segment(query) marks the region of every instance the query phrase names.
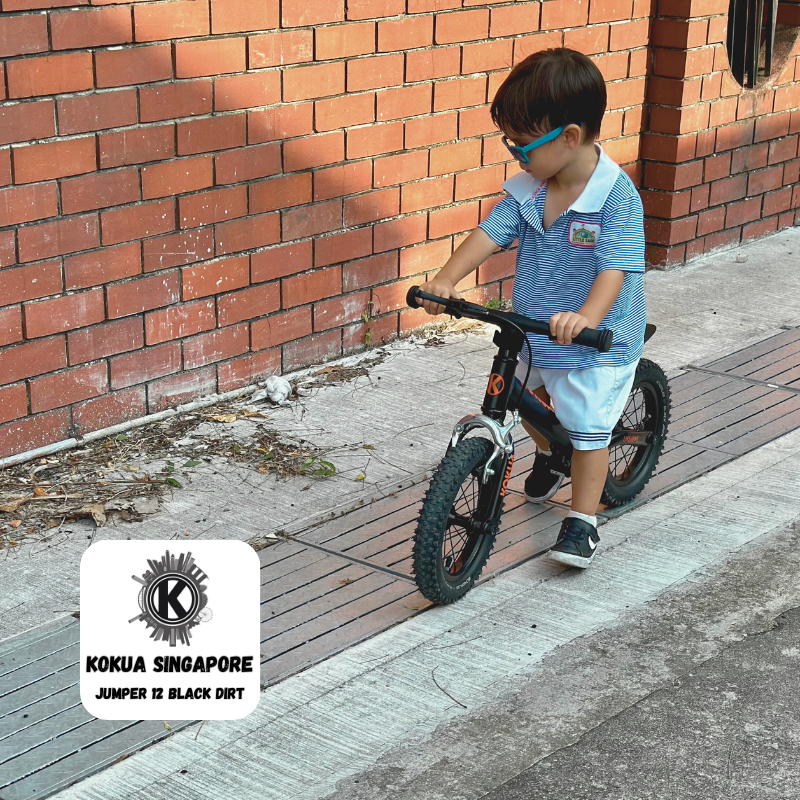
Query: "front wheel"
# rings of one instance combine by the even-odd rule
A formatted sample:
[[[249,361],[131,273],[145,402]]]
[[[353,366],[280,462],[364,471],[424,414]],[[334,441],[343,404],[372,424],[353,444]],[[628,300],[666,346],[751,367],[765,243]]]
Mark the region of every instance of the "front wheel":
[[[434,604],[449,604],[463,597],[477,580],[487,560],[493,545],[495,531],[487,532],[485,521],[499,482],[490,478],[486,485],[481,482],[484,467],[493,451],[493,444],[489,439],[477,438],[463,439],[445,455],[432,479],[424,500],[415,535],[413,550],[413,569],[419,591]],[[502,467],[502,461],[492,464],[496,472]]]
[[[631,500],[644,488],[654,472],[663,449],[669,423],[671,403],[670,389],[666,375],[658,364],[646,359],[640,359],[626,406],[614,430],[609,448],[609,470],[601,500],[607,507],[618,507]]]

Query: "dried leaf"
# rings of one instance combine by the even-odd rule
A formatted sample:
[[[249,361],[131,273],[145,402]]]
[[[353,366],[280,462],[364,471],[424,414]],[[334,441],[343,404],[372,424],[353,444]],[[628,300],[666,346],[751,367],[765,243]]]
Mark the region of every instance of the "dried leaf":
[[[8,513],[14,513],[22,504],[26,502],[28,498],[24,498],[5,503],[0,505],[0,511]]]
[[[252,411],[245,409],[242,413],[244,417],[250,418],[254,418],[271,419],[271,417],[260,412]]]
[[[363,449],[368,450],[375,450],[375,448],[373,445],[369,445],[365,444],[364,446],[363,444]]]
[[[237,418],[237,414],[222,414],[218,415],[212,415],[208,418],[214,421],[229,424],[235,422]]]
[[[137,466],[131,465],[125,465],[119,468],[122,469],[120,470],[135,472],[139,472],[140,470],[141,469]]]
[[[99,528],[106,523],[107,519],[104,505],[101,503],[94,503],[82,507],[77,513],[81,515],[91,516]]]
[[[344,579],[338,580],[339,584],[349,584],[355,581],[351,578],[346,578],[348,579]]]
[[[10,521],[10,526],[14,528],[18,528],[20,525],[22,521],[18,519],[16,520]]]
[[[9,545],[10,547],[14,547],[18,546],[18,542],[16,540],[12,539],[10,540],[9,541]]]
[[[40,487],[36,487],[35,489],[34,487],[34,495],[38,497],[43,497],[47,496],[47,491],[44,489]]]

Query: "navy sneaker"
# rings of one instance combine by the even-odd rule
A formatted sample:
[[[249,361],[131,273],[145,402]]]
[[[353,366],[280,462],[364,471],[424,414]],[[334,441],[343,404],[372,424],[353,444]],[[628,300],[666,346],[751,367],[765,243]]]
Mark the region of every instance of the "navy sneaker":
[[[541,503],[553,497],[560,487],[565,477],[564,473],[557,470],[558,461],[552,454],[548,456],[537,450],[532,468],[524,483],[524,490],[527,501],[535,503]]]
[[[549,559],[567,565],[584,569],[590,565],[594,557],[599,540],[596,527],[576,517],[568,517],[563,520],[556,543],[547,555]]]

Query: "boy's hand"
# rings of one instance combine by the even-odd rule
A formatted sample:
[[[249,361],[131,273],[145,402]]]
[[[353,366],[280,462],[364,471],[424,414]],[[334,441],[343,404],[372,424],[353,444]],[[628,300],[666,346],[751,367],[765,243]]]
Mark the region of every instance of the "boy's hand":
[[[582,330],[590,326],[587,318],[577,313],[571,312],[560,312],[553,315],[549,321],[551,334],[556,338],[556,344],[568,345],[572,343],[573,338],[577,336]]]
[[[456,291],[452,282],[445,278],[436,277],[432,280],[421,285],[420,289],[426,293],[442,297],[446,299],[462,299],[461,295]],[[422,300],[421,303],[426,312],[430,315],[438,315],[444,311],[444,306],[428,300]]]

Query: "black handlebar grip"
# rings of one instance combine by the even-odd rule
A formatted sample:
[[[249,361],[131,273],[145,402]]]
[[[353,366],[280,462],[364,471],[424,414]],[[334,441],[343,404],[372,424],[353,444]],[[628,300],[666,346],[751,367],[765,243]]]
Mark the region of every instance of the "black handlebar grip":
[[[415,285],[410,288],[407,293],[406,298],[406,303],[409,307],[414,308],[419,308],[420,306],[416,298],[416,294],[419,290],[419,286]]]
[[[609,352],[613,341],[613,331],[609,329],[598,330],[594,329],[583,329],[573,340],[574,343],[595,348],[600,352]]]

